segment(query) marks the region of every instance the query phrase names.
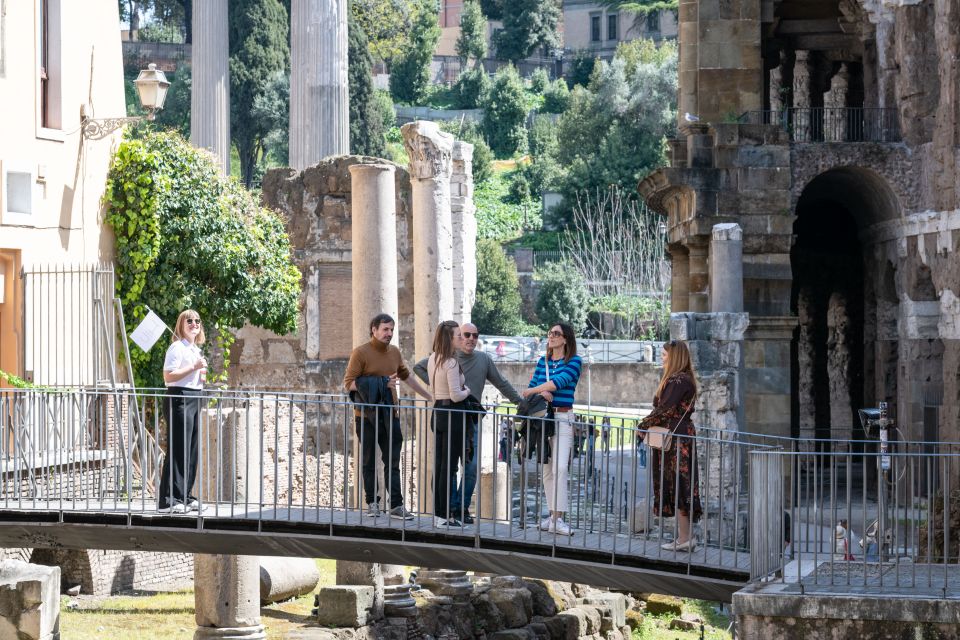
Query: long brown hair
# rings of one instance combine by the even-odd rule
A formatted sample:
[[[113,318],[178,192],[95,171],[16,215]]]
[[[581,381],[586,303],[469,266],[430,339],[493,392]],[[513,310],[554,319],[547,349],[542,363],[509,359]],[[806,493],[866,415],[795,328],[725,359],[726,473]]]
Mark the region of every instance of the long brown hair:
[[[669,378],[679,373],[686,373],[689,377],[694,387],[695,393],[697,389],[697,381],[692,362],[688,345],[683,340],[673,340],[664,344],[663,348],[665,352],[669,352],[669,356],[667,364],[664,369],[660,382],[655,393],[655,398],[660,396]]]
[[[436,357],[435,361],[434,376],[438,368],[448,360],[455,357],[455,349],[453,343],[454,331],[459,329],[459,325],[456,321],[450,320],[446,320],[439,324],[435,332],[432,349]]]
[[[565,341],[563,357],[565,362],[569,362],[577,353],[577,345],[575,333],[573,329],[570,325],[563,323],[557,323],[553,326],[559,327]],[[546,352],[547,360],[553,359],[553,352],[548,345]]]
[[[200,320],[199,314],[194,310],[188,309],[181,312],[178,317],[175,327],[174,334],[171,340],[172,343],[185,339],[185,327],[187,319]],[[195,345],[201,345],[205,343],[205,335],[202,323],[199,332],[195,341]]]

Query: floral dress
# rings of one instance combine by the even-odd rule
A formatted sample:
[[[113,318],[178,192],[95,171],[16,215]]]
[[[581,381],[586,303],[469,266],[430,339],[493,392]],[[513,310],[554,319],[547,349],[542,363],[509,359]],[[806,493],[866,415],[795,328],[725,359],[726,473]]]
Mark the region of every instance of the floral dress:
[[[696,459],[695,442],[696,432],[692,419],[696,388],[691,378],[685,373],[681,372],[669,378],[660,396],[653,398],[654,411],[640,422],[639,428],[645,430],[658,425],[674,431],[673,446],[669,451],[651,451],[654,494],[653,512],[658,516],[673,517],[676,510],[691,517],[692,521],[697,522],[702,515]]]

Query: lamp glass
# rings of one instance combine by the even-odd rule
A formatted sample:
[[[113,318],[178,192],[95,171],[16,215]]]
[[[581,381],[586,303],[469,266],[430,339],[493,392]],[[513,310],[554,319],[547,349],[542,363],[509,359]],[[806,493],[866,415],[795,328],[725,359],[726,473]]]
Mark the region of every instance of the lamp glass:
[[[135,82],[139,98],[142,106],[149,111],[153,111],[162,109],[170,83],[167,80],[163,71],[156,69],[156,64],[150,63],[147,70],[141,70]]]

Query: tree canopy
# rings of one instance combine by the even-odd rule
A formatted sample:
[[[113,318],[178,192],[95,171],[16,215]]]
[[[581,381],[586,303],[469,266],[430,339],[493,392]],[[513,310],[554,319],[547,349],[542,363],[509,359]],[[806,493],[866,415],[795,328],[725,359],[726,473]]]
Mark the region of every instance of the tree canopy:
[[[464,0],[460,18],[460,34],[456,43],[456,52],[465,66],[471,57],[474,61],[478,67],[487,53],[486,32],[486,19],[483,14],[478,0]]]
[[[283,222],[275,212],[258,207],[249,192],[232,178],[224,178],[210,153],[195,148],[175,132],[158,133],[147,130],[140,139],[126,139],[120,144],[110,169],[104,199],[107,206],[106,221],[114,231],[116,244],[117,293],[123,303],[128,332],[145,317],[147,305],[170,325],[185,308],[196,309],[204,320],[207,333],[224,356],[226,368],[228,348],[233,339],[230,331],[249,323],[283,335],[295,331],[299,312],[300,272],[290,261],[291,250]],[[131,356],[138,386],[161,386],[164,349],[159,344],[146,353],[134,347]]]
[[[496,57],[516,63],[530,56],[538,47],[555,48],[560,43],[558,28],[562,15],[561,2],[557,0],[512,0],[504,3],[502,9],[503,29],[496,35]]]
[[[430,82],[429,70],[435,48],[441,36],[435,4],[427,0],[420,0],[416,7],[414,20],[408,41],[402,53],[393,58],[390,71],[390,90],[395,99],[402,102],[415,103],[423,97]]]
[[[371,72],[372,64],[372,57],[368,49],[368,41],[362,28],[351,13],[348,19],[348,65],[350,124],[350,153],[380,157],[385,157],[387,153],[383,119],[376,100]]]

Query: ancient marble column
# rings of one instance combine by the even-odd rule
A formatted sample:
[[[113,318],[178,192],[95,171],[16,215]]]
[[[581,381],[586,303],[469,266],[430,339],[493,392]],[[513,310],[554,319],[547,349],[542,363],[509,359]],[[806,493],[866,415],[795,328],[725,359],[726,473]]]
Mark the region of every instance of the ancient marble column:
[[[804,440],[811,440],[816,437],[815,374],[814,369],[816,365],[815,329],[816,313],[813,296],[808,288],[802,288],[798,293],[797,306],[798,321],[799,327],[797,350],[799,433],[800,438]]]
[[[783,63],[781,58],[781,63],[769,71],[769,81],[768,94],[769,108],[771,112],[771,124],[779,121],[782,117],[782,111],[784,108],[783,83]]]
[[[811,104],[809,52],[805,50],[797,50],[793,73],[793,92],[794,124],[793,140],[799,142],[810,142],[810,108]]]
[[[347,0],[291,0],[291,59],[289,137],[289,163],[294,169],[301,170],[316,164],[325,157],[349,153],[349,105],[347,41]]]
[[[191,52],[192,79],[191,102],[191,142],[194,146],[207,149],[216,157],[225,175],[230,175],[230,102],[228,52],[228,0],[193,0],[193,40]]]
[[[194,558],[195,568],[195,617],[197,625],[193,640],[222,639],[260,640],[266,637],[260,618],[259,562],[258,556],[206,555],[196,554]]]
[[[831,80],[830,89],[824,93],[824,141],[829,142],[844,142],[847,137],[847,120],[846,116],[847,96],[849,84],[849,76],[846,63],[842,63],[839,70]]]
[[[710,312],[743,312],[743,271],[742,254],[743,244],[741,227],[735,223],[721,223],[713,226],[710,250]]]
[[[369,321],[379,313],[387,313],[396,319],[399,315],[398,292],[395,178],[395,167],[387,164],[353,164],[349,169],[351,176],[351,211],[352,223],[351,244],[353,284],[352,288],[353,344],[358,345],[369,341]]]
[[[829,385],[829,407],[831,434],[832,438],[847,440],[852,439],[853,421],[851,406],[851,374],[850,323],[847,311],[847,299],[843,293],[835,292],[830,297],[827,310],[827,366]]]
[[[705,312],[709,311],[708,298],[709,274],[708,259],[709,245],[699,237],[693,237],[688,239],[687,245],[689,254],[689,277],[688,310],[695,312]]]
[[[428,355],[431,350],[433,333],[440,321],[452,319],[454,308],[453,281],[453,245],[450,191],[450,179],[452,167],[453,136],[441,131],[435,122],[417,121],[403,125],[401,130],[410,161],[409,169],[412,191],[413,258],[415,287],[415,353],[418,358]]]
[[[460,141],[455,141],[453,147],[452,175],[450,180],[452,229],[453,235],[453,278],[454,300],[453,319],[462,324],[470,321],[472,307],[476,299],[477,266],[476,255],[477,224],[473,199],[473,188],[472,165],[473,145]]]
[[[679,244],[675,244],[668,247],[671,264],[671,312],[681,312],[690,310],[689,305],[689,254],[685,247]]]

